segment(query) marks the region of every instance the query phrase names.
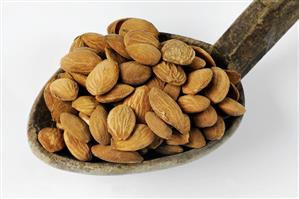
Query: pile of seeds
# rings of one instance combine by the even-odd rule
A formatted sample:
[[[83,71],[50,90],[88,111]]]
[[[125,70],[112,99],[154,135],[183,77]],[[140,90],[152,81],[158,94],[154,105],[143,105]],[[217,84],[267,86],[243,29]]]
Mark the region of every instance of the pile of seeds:
[[[192,46],[176,39],[171,39],[160,43],[158,31],[154,25],[146,20],[134,18],[128,18],[115,21],[107,27],[107,36],[96,33],[86,33],[76,37],[69,51],[61,60],[61,73],[51,79],[44,89],[44,98],[56,127],[49,127],[41,129],[37,138],[46,151],[53,153],[66,149],[77,159],[81,161],[99,160],[117,163],[140,163],[148,153],[157,153],[163,155],[171,155],[183,152],[191,148],[203,148],[208,141],[218,140],[222,138],[225,132],[225,122],[229,117],[244,115],[245,109],[238,101],[240,96],[236,85],[240,83],[240,76],[236,71],[223,69],[217,66],[210,54],[198,46]]]

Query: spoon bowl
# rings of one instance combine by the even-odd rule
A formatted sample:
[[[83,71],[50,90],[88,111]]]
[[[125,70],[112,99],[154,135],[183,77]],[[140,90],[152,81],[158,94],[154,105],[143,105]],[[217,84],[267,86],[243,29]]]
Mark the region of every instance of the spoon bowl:
[[[96,175],[110,175],[134,173],[163,169],[180,165],[200,158],[216,149],[228,139],[237,129],[242,119],[242,116],[236,117],[230,117],[225,119],[226,127],[226,131],[221,140],[213,141],[208,142],[205,147],[198,149],[191,149],[179,154],[166,156],[161,156],[154,154],[149,154],[142,163],[134,164],[120,164],[95,161],[93,162],[82,162],[73,158],[67,150],[57,153],[49,153],[42,147],[38,141],[37,136],[38,133],[42,128],[47,127],[55,126],[51,119],[50,113],[45,103],[43,96],[43,88],[38,95],[31,109],[28,127],[28,141],[33,153],[40,159],[50,165],[57,168],[70,171]],[[223,57],[215,51],[213,45],[200,41],[182,36],[166,33],[160,33],[160,42],[170,39],[178,39],[183,41],[190,45],[198,46],[204,49],[212,55],[217,65],[223,68],[227,67],[229,62]],[[239,102],[245,106],[245,101],[243,89],[241,83],[238,86],[240,94],[240,98]],[[59,70],[51,77],[54,78],[62,70]]]

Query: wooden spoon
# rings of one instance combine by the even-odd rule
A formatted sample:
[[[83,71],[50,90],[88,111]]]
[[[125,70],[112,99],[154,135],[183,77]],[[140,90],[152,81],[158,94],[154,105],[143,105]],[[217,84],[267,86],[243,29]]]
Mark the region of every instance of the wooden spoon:
[[[246,9],[214,45],[208,44],[204,42],[182,36],[166,33],[160,33],[160,42],[173,38],[179,39],[191,45],[199,46],[212,54],[218,66],[225,67],[239,71],[243,78],[250,70],[270,49],[297,20],[299,16],[299,0],[278,0],[274,1],[260,0],[256,0]],[[76,160],[67,154],[55,154],[47,152],[40,144],[37,139],[37,134],[40,129],[53,125],[50,114],[45,104],[43,96],[43,88],[33,104],[28,125],[28,138],[29,144],[34,154],[43,161],[55,167],[66,170],[83,173],[98,175],[108,175],[134,173],[168,168],[186,163],[199,158],[205,155],[219,147],[223,143],[236,131],[242,119],[242,116],[232,118],[226,121],[226,132],[221,140],[209,142],[206,146],[200,149],[192,149],[179,154],[162,157],[152,157],[139,164],[118,164],[103,162],[81,162]],[[244,94],[242,86],[240,83],[240,103],[245,104]],[[58,70],[52,77],[56,76],[60,71]]]

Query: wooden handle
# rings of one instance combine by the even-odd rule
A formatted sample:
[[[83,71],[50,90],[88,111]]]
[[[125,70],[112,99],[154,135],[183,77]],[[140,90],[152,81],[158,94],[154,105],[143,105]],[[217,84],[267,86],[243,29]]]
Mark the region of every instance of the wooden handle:
[[[228,68],[234,69],[240,72],[243,78],[250,70],[271,48],[299,18],[299,0],[255,0],[235,21],[214,45],[214,50],[225,57],[228,62]]]

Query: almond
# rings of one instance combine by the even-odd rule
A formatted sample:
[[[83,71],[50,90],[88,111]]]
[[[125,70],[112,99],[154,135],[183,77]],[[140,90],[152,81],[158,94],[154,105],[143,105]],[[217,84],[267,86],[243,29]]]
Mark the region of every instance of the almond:
[[[70,113],[61,113],[60,117],[61,123],[62,126],[64,130],[69,132],[70,134],[81,142],[83,142],[88,143],[91,139],[90,133],[88,127],[88,125],[81,119],[75,115],[74,115]]]
[[[121,28],[122,23],[128,19],[131,19],[129,18],[124,18],[116,20],[110,24],[107,28],[107,33],[110,34],[118,34],[119,32],[120,26]]]
[[[57,79],[63,78],[67,78],[73,80],[73,78],[70,73],[66,72],[61,72],[63,73],[59,73],[57,76]]]
[[[63,130],[63,128],[60,122],[56,122],[55,126],[57,126],[55,127],[61,130]]]
[[[126,62],[121,64],[120,67],[120,74],[122,81],[123,82],[132,85],[138,85],[142,84],[148,80],[151,77],[152,71],[150,67],[140,64],[135,61],[129,61],[131,62]]]
[[[45,149],[49,152],[53,153],[61,150],[65,147],[65,144],[63,138],[62,131],[56,128],[51,128],[47,127],[42,129],[41,129],[38,134],[38,140],[43,147]]]
[[[122,64],[120,63],[126,62],[126,59],[113,50],[114,49],[108,48],[106,46],[105,51],[105,55],[109,61],[110,60],[111,60],[117,63],[118,64]]]
[[[149,89],[150,91],[151,89],[151,88],[155,87],[160,89],[163,90],[165,86],[165,82],[156,77],[154,77],[150,79],[146,84],[146,85]]]
[[[118,65],[114,62],[106,59],[98,64],[91,72],[88,76],[86,80],[86,87],[89,92],[93,95],[101,95],[111,90],[117,82],[119,74],[119,69]]]
[[[81,118],[88,126],[89,124],[90,116],[87,115],[81,112],[80,111],[78,115],[80,119]]]
[[[240,82],[241,78],[240,72],[239,74],[237,71],[229,69],[226,69],[225,71],[231,83],[236,85],[236,84]]]
[[[83,75],[79,73],[70,73],[71,77],[79,84],[84,87],[86,87],[86,82],[87,76],[85,75]]]
[[[88,32],[90,33],[86,33],[80,36],[83,41],[85,46],[86,46],[95,50],[97,53],[104,52],[104,50],[107,45],[106,40],[105,42],[105,37],[103,35],[96,33]]]
[[[70,133],[66,131],[65,131],[63,135],[65,143],[68,149],[73,156],[77,159],[81,161],[86,161],[91,160],[92,157],[91,154],[90,150],[87,144],[86,143],[81,141],[74,136]]]
[[[166,93],[176,101],[179,96],[181,89],[181,87],[180,86],[176,86],[168,83],[164,88],[163,91]]]
[[[114,108],[109,112],[107,120],[108,128],[109,133],[112,135],[113,139],[118,140],[126,140],[131,134],[135,126],[136,120],[135,114],[134,113],[132,109],[128,106],[124,104],[123,105],[119,105]]]
[[[203,130],[204,135],[206,139],[211,140],[218,140],[222,138],[225,132],[225,124],[222,118],[223,117],[218,116],[217,122],[213,126],[205,128]]]
[[[136,61],[141,64],[148,65],[155,65],[159,62],[161,58],[161,54],[159,50],[155,47],[153,45],[142,43],[138,43],[127,46],[126,49],[127,51],[130,56],[131,57]]]
[[[92,154],[97,157],[108,162],[119,163],[128,163],[126,164],[135,163],[140,163],[143,161],[143,157],[138,154],[137,152],[123,151],[119,151],[114,149],[110,146],[103,146],[99,144],[98,145],[92,146],[91,149]]]
[[[146,123],[151,130],[158,136],[164,139],[168,139],[171,135],[172,133],[172,129],[162,120],[153,112],[147,112],[145,115],[145,119]]]
[[[61,61],[61,67],[63,70],[71,73],[72,72],[83,74],[87,74],[91,72],[94,68],[101,60],[101,58],[95,53],[89,50],[83,49],[78,50],[78,49],[74,51],[69,53],[62,58]]]
[[[221,102],[227,95],[229,90],[230,84],[229,78],[228,77],[224,70],[218,67],[212,67],[213,75],[213,77],[211,83],[205,92],[204,95],[210,99],[214,104]]]
[[[205,68],[203,69],[199,69],[192,72],[188,75],[186,83],[182,86],[182,92],[185,94],[195,94],[199,92],[207,86],[210,82],[212,80],[213,74],[212,70],[209,68]]]
[[[199,69],[203,68],[207,65],[206,64],[205,60],[199,57],[195,56],[191,64],[189,66],[188,64],[188,69],[196,70]]]
[[[166,139],[166,143],[169,145],[183,145],[188,143],[189,142],[189,138],[190,134],[189,133],[185,134],[181,134],[177,132],[173,132],[171,136],[167,141]]]
[[[176,39],[172,39],[166,41],[161,50],[162,54],[163,60],[169,62],[176,64],[183,65],[187,65],[191,64],[195,56],[195,51],[188,45],[182,41]]]
[[[211,106],[209,106],[206,110],[200,113],[194,114],[192,117],[193,122],[196,127],[203,128],[213,126],[217,121],[217,113],[213,107]]]
[[[188,134],[189,133],[191,128],[191,124],[190,117],[186,114],[184,114],[184,118],[183,122],[184,124],[182,130],[180,132],[184,134]]]
[[[155,135],[150,129],[147,125],[141,124],[137,124],[131,136],[126,140],[115,140],[113,139],[112,145],[115,149],[123,151],[136,151],[144,148],[148,146],[154,141]]]
[[[74,40],[70,48],[69,52],[71,52],[78,48],[86,46],[84,44],[84,42],[81,37],[82,36],[77,36]]]
[[[202,48],[198,46],[192,46],[192,47],[195,51],[198,56],[204,59],[209,66],[216,66],[216,64],[211,55],[206,51]]]
[[[69,102],[63,101],[53,96],[52,95],[50,91],[50,85],[52,81],[51,81],[45,86],[43,94],[46,105],[51,114],[53,120],[57,122],[61,121],[60,120],[60,114],[63,112],[67,112],[71,113],[76,114],[77,111],[73,108],[72,107],[71,102]]]
[[[192,128],[190,132],[189,142],[186,144],[184,145],[191,148],[201,148],[205,146],[206,144],[205,138],[202,133],[198,128]]]
[[[160,146],[155,150],[159,153],[165,155],[172,155],[180,153],[181,153],[185,150],[180,146],[174,145],[162,145]]]
[[[185,116],[177,103],[168,95],[160,89],[158,88],[153,87],[149,93],[149,98],[150,104],[152,108],[157,115],[159,117],[165,122],[170,125],[174,127],[182,133],[189,133],[187,132],[186,131],[186,120]]]
[[[108,134],[107,115],[108,115],[105,109],[100,105],[98,105],[92,113],[89,120],[89,127],[92,137],[99,143],[103,145],[107,145],[110,144],[110,139],[111,137],[109,133]]]
[[[186,113],[194,113],[201,112],[208,108],[210,104],[210,100],[207,98],[203,96],[197,95],[186,95],[179,97],[178,102],[178,103],[183,111]]]
[[[70,79],[66,78],[59,78],[61,79],[57,79],[50,84],[50,91],[52,95],[53,96],[63,101],[71,101],[76,99],[78,94],[79,88],[76,82]]]
[[[119,35],[115,34],[108,34],[110,35],[106,35],[105,38],[109,46],[115,51],[123,57],[126,57],[124,58],[130,59],[130,57],[127,52],[124,44],[123,37]]]
[[[133,94],[126,98],[123,103],[127,105],[133,109],[137,117],[138,122],[143,123],[145,123],[145,113],[151,110],[151,108],[148,97],[149,90],[147,86],[142,86],[136,88]]]
[[[153,71],[158,78],[165,82],[175,85],[179,86],[184,84],[186,80],[186,75],[182,68],[180,66],[176,66],[175,64],[163,61],[162,62],[153,67]]]
[[[89,116],[91,115],[91,114],[94,110],[98,104],[94,97],[90,96],[81,96],[72,102],[72,107],[76,109],[76,110],[85,114]]]
[[[130,18],[126,20],[125,20],[120,27],[119,32],[119,33],[121,36],[125,36],[125,34],[131,31],[138,30],[143,30],[149,32],[155,36],[156,37],[158,37],[159,33],[155,26],[150,22],[143,19],[134,18]]]
[[[133,30],[135,31],[131,31],[126,34],[125,33],[124,39],[124,43],[126,47],[132,44],[141,43],[150,44],[156,47],[157,48],[159,48],[160,42],[159,44],[159,40],[151,33],[143,30]]]
[[[146,149],[155,149],[160,146],[163,142],[163,139],[157,136],[156,135],[153,141]]]
[[[134,91],[134,87],[130,86],[126,84],[117,84],[107,93],[103,95],[100,95],[96,96],[96,100],[102,103],[109,103],[116,102],[120,101],[129,95]]]
[[[227,97],[229,97],[237,101],[239,100],[240,96],[239,90],[238,89],[234,84],[230,83],[230,86],[229,91],[227,95]]]
[[[245,112],[246,111],[244,106],[238,102],[228,97],[226,97],[223,101],[218,104],[219,107],[222,111],[228,115],[233,116],[240,116],[244,114]]]

